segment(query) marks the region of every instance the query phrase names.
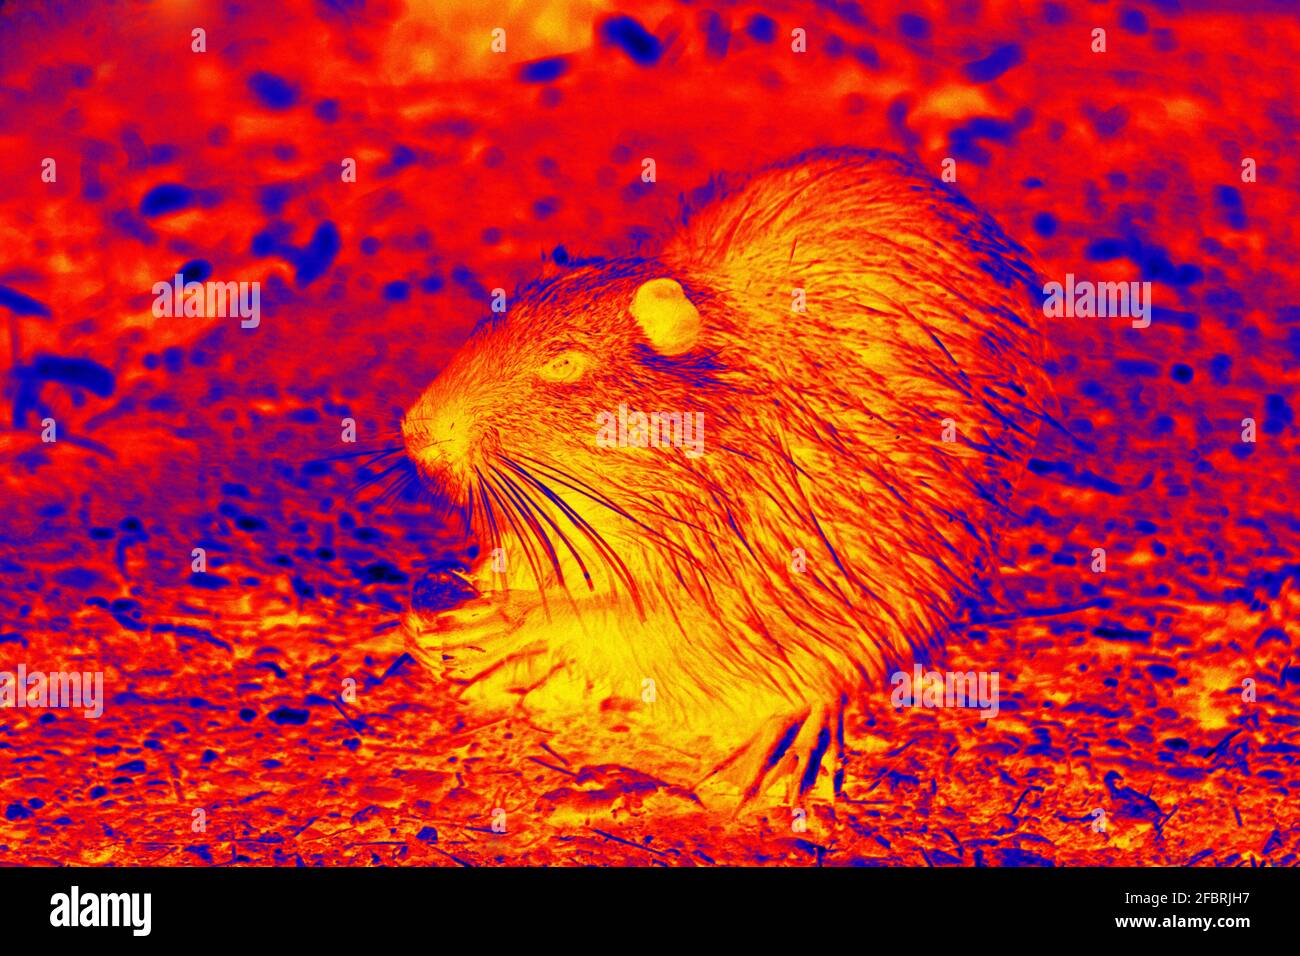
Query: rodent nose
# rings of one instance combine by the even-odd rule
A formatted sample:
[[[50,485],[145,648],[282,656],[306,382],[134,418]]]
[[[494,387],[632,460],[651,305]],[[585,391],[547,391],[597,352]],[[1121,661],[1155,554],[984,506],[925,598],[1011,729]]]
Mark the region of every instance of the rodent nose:
[[[454,494],[465,483],[467,474],[472,474],[472,429],[461,408],[438,405],[425,401],[417,404],[403,420],[403,435],[408,455],[428,478],[443,486],[443,490]]]

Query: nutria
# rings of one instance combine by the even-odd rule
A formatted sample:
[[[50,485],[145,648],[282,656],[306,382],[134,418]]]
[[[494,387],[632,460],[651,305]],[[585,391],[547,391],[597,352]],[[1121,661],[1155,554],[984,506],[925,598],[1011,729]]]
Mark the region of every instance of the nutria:
[[[788,794],[840,780],[821,760],[834,738],[842,740],[842,705],[850,693],[933,650],[962,607],[986,598],[996,530],[1033,444],[1047,395],[1029,255],[959,194],[897,156],[856,150],[822,150],[799,156],[739,180],[713,179],[653,254],[582,262],[520,289],[504,315],[485,319],[403,418],[405,449],[430,490],[462,512],[483,546],[472,568],[437,567],[418,585],[405,626],[417,653],[437,675],[492,698],[555,714],[654,711],[656,721],[712,740],[744,799],[783,776]]]

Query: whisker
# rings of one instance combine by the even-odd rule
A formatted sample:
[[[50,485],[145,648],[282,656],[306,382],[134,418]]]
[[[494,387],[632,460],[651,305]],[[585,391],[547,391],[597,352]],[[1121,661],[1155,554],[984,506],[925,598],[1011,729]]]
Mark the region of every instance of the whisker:
[[[480,474],[477,491],[482,508],[484,518],[489,528],[493,548],[501,547],[501,537],[500,530],[491,506],[484,489],[482,476]]]
[[[541,506],[528,493],[526,489],[520,487],[508,476],[492,468],[493,472],[522,504],[524,508],[533,511],[545,521],[564,544],[578,565],[589,588],[594,591],[594,584],[591,574],[577,549],[559,526]],[[557,558],[556,569],[562,583],[563,577]]]
[[[636,580],[618,554],[592,526],[579,515],[550,488],[521,466],[502,456],[503,461],[534,487],[549,501],[553,504],[577,527],[587,536],[612,572],[626,585],[639,613],[644,617],[644,609]]]
[[[681,558],[704,570],[702,565],[694,554],[684,548],[677,542],[633,516],[596,490],[571,474],[532,458],[527,459],[541,468],[551,472],[547,477],[569,489],[583,495],[596,503],[633,523],[648,535]],[[685,525],[701,533],[709,533],[707,529],[667,513],[659,506],[655,505],[654,511],[657,516]]]
[[[529,530],[541,545],[558,577],[563,585],[563,576],[557,554],[547,535],[529,509],[521,505],[517,497],[511,494],[510,490],[487,478],[489,487],[506,496],[511,509],[517,513],[527,523]],[[501,476],[495,469],[491,469],[496,476]]]
[[[498,503],[506,520],[514,530],[516,538],[519,542],[536,582],[538,590],[544,605],[546,601],[543,576],[539,569],[538,561],[531,545],[512,513],[513,509],[502,499],[497,489],[475,468],[476,473],[479,477],[480,487],[486,489]]]
[[[418,473],[414,468],[408,468],[394,479],[375,502],[375,507],[381,509],[390,508],[412,488],[419,490],[421,486]]]
[[[390,446],[379,449],[353,451],[336,455],[307,460],[304,464],[311,464],[367,457],[378,459],[405,451],[405,445]]]

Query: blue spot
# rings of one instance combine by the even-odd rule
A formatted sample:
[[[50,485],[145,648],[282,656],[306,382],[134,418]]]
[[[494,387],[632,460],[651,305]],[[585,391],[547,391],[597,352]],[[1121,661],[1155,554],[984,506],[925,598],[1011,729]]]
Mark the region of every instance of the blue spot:
[[[162,143],[149,147],[148,160],[151,165],[163,165],[174,161],[178,153],[178,149],[174,145]]]
[[[1148,23],[1145,14],[1135,9],[1126,9],[1120,13],[1120,27],[1130,33],[1141,35],[1147,33]]]
[[[999,48],[985,58],[967,63],[963,68],[965,74],[972,82],[981,83],[992,81],[1023,61],[1023,53],[1018,44],[1008,44]]]
[[[963,126],[957,127],[949,131],[950,152],[957,158],[963,158],[982,165],[989,161],[989,153],[978,144],[979,139],[991,139],[1003,142],[1010,141],[1015,131],[1015,125],[993,117],[975,117]]]
[[[1174,365],[1171,371],[1171,376],[1173,380],[1182,384],[1188,383],[1193,380],[1194,373],[1191,367],[1185,364],[1179,363]]]
[[[1106,111],[1097,111],[1091,108],[1087,109],[1089,121],[1098,135],[1103,138],[1111,138],[1121,131],[1130,119],[1128,111],[1120,104]]]
[[[0,285],[0,304],[19,316],[35,316],[50,317],[51,313],[48,307],[41,302],[4,285]]]
[[[106,367],[87,359],[73,359],[54,356],[42,356],[37,358],[33,364],[33,372],[39,378],[85,388],[98,395],[105,397],[112,394],[114,387],[114,376]]]
[[[180,271],[183,282],[205,282],[212,273],[212,267],[208,261],[200,259],[189,261],[181,266]]]
[[[81,194],[83,198],[92,201],[102,200],[106,194],[106,189],[99,179],[98,167],[92,163],[82,161],[81,166]]]
[[[162,184],[153,188],[142,198],[139,209],[140,214],[146,217],[152,217],[185,209],[193,203],[193,195],[191,189],[179,184]]]
[[[911,146],[915,145],[921,137],[908,127],[907,120],[909,105],[903,97],[899,96],[889,104],[886,115],[891,126],[895,131],[901,142]]]
[[[1109,261],[1123,256],[1125,251],[1125,244],[1120,240],[1111,237],[1092,241],[1085,249],[1084,254],[1086,258],[1092,261]]]
[[[259,192],[259,203],[264,211],[269,215],[279,215],[282,211],[284,204],[291,198],[293,190],[292,183],[277,183],[262,186]]]
[[[917,40],[928,40],[931,35],[931,25],[929,20],[919,15],[910,13],[904,13],[898,17],[898,25],[901,32],[906,37]]]
[[[146,166],[148,162],[148,153],[143,140],[134,129],[128,128],[122,132],[121,137],[122,147],[128,158],[128,169],[140,169]]]
[[[1159,249],[1150,249],[1141,259],[1140,263],[1143,278],[1158,281],[1166,281],[1174,276],[1174,266],[1165,252]]]
[[[763,14],[753,14],[746,24],[746,33],[755,41],[766,44],[774,42],[776,37],[777,25],[773,19]]]
[[[994,117],[978,116],[971,119],[963,129],[972,137],[992,139],[999,141],[1006,142],[1010,140],[1015,130],[1015,126],[1011,123]]]
[[[878,69],[880,64],[878,53],[872,46],[861,46],[854,49],[854,57],[862,64],[871,69]]]
[[[568,61],[563,57],[552,57],[532,61],[521,65],[518,72],[518,77],[522,82],[531,83],[546,83],[554,81],[565,74],[568,69]]]
[[[652,34],[647,32],[638,21],[629,16],[618,16],[608,20],[603,24],[601,32],[605,41],[620,46],[633,61],[642,66],[652,66],[658,62],[662,52],[661,42]]]
[[[324,122],[331,123],[336,122],[339,116],[338,101],[333,99],[320,100],[315,106],[314,111],[315,115]]]
[[[20,803],[15,802],[8,806],[5,813],[5,817],[10,821],[17,821],[31,817],[31,812]]]
[[[398,144],[394,148],[390,159],[390,163],[394,169],[400,169],[415,163],[418,157],[415,151],[409,147],[402,144]]]
[[[1240,230],[1246,228],[1247,222],[1239,191],[1236,187],[1229,185],[1222,185],[1217,187],[1215,197],[1225,220],[1231,228]]]
[[[554,214],[559,208],[560,200],[556,197],[544,197],[535,201],[533,205],[533,212],[535,217],[539,219],[544,219]]]
[[[178,346],[173,346],[164,350],[163,355],[163,360],[169,373],[176,374],[182,371],[184,355],[183,350]]]
[[[71,567],[55,573],[54,580],[60,585],[79,590],[88,590],[102,584],[102,580],[99,574],[91,569],[79,567]]]
[[[950,144],[949,151],[954,158],[965,160],[981,165],[986,165],[991,158],[989,153],[979,145],[977,141],[964,136],[957,136],[958,130],[950,131]]]
[[[843,20],[860,27],[869,27],[873,24],[863,10],[861,4],[853,0],[840,0],[828,3],[823,0],[819,5],[829,6],[836,15]]]
[[[1031,473],[1046,476],[1055,474],[1060,476],[1063,483],[1077,487],[1090,487],[1114,495],[1123,494],[1123,489],[1114,483],[1088,470],[1078,472],[1070,462],[1054,462],[1031,458],[1026,466]]]
[[[292,260],[296,268],[295,281],[299,287],[308,285],[327,271],[340,249],[340,237],[336,227],[331,221],[325,221],[317,227],[309,244],[300,251],[293,251]]]
[[[1151,322],[1162,325],[1166,324],[1177,325],[1188,330],[1193,330],[1199,327],[1199,318],[1196,314],[1154,305],[1151,309]]]
[[[292,228],[288,223],[276,220],[272,222],[263,230],[254,236],[251,243],[251,251],[253,255],[260,257],[272,255],[279,251],[292,232]]]
[[[397,280],[387,283],[384,287],[383,292],[384,298],[390,301],[397,302],[405,301],[409,296],[409,285],[406,281]]]
[[[1270,434],[1280,434],[1285,427],[1293,424],[1294,418],[1292,410],[1282,395],[1278,394],[1271,394],[1266,397],[1266,419],[1262,427],[1263,431]]]
[[[279,111],[287,110],[293,106],[297,99],[297,92],[286,80],[270,72],[259,71],[248,78],[248,87],[267,109]]]
[[[1158,375],[1159,367],[1153,362],[1144,360],[1128,359],[1120,359],[1113,363],[1116,371],[1123,375],[1143,377],[1154,377]]]
[[[357,576],[364,584],[405,584],[408,580],[408,576],[390,563],[386,562],[376,562],[356,571]]]
[[[421,291],[431,294],[436,293],[442,289],[444,284],[442,277],[437,275],[430,275],[421,281]]]
[[[360,249],[364,255],[373,255],[381,248],[381,241],[375,237],[371,236],[363,239],[360,244]]]
[[[1232,360],[1227,354],[1218,354],[1210,361],[1210,372],[1216,384],[1225,385],[1229,383]]]
[[[1047,237],[1053,236],[1057,228],[1057,222],[1055,216],[1049,212],[1040,212],[1034,218],[1033,223],[1033,227],[1040,236]]]
[[[480,300],[487,300],[489,297],[487,289],[477,279],[472,271],[462,263],[454,266],[451,271],[451,279],[462,286],[471,297]]]
[[[497,227],[489,227],[482,230],[481,237],[484,243],[488,245],[496,245],[501,241],[502,235],[501,230]]]
[[[115,228],[145,244],[151,244],[156,241],[156,237],[152,230],[140,219],[127,209],[120,209],[113,214],[110,221]]]
[[[1014,867],[1026,867],[1030,866],[1051,867],[1055,866],[1052,860],[1028,850],[1009,847],[997,848],[997,855],[996,859],[999,866]]]
[[[728,51],[730,36],[730,31],[722,17],[715,11],[709,10],[703,12],[704,31],[706,35],[706,51],[711,59],[721,59],[726,57]]]
[[[274,710],[268,715],[268,719],[277,724],[305,725],[309,718],[309,710],[299,709],[282,706]]]

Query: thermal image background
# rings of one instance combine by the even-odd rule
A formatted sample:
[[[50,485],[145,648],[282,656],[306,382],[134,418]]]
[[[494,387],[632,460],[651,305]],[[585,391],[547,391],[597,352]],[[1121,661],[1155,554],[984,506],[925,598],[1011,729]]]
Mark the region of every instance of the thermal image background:
[[[1296,798],[1300,724],[1295,389],[1300,313],[1294,273],[1298,22],[1289,4],[821,4],[521,3],[7,3],[0,7],[0,308],[8,338],[0,448],[0,670],[103,672],[104,712],[0,710],[0,862],[25,864],[1214,865],[1292,865],[1300,859]],[[826,145],[907,153],[936,176],[954,159],[957,189],[1036,255],[1045,278],[1152,282],[1151,327],[1115,318],[1045,318],[1046,366],[1066,429],[1041,434],[999,546],[1002,595],[956,623],[936,666],[1001,674],[1000,715],[891,707],[888,685],[865,688],[847,714],[845,790],[834,808],[766,805],[733,817],[704,807],[672,767],[645,765],[616,722],[598,712],[541,732],[522,719],[479,724],[410,658],[398,625],[414,581],[459,541],[416,494],[386,494],[380,468],[338,455],[400,443],[399,419],[488,311],[491,291],[533,280],[547,258],[628,254],[658,236],[717,171],[745,172]],[[237,318],[155,317],[153,286],[179,273],[192,280],[261,282],[261,324],[246,330]],[[357,446],[339,440],[346,418],[356,421]],[[41,441],[45,417],[58,422],[58,442]],[[641,181],[643,158],[656,160],[657,182]]]

